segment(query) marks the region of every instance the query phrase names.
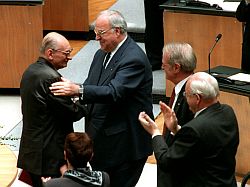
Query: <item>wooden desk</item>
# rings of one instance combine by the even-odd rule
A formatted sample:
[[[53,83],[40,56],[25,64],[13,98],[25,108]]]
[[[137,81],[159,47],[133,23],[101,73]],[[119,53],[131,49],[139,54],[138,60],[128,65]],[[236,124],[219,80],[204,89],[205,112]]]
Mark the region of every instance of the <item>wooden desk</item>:
[[[11,186],[11,185],[14,181],[17,175],[18,170],[16,166],[17,162],[17,159],[13,152],[5,145],[0,145],[0,182],[0,186],[4,187]]]
[[[241,60],[242,31],[242,24],[236,20],[234,12],[222,11],[209,9],[193,8],[173,6],[169,5],[163,6],[164,10],[163,16],[164,20],[164,39],[165,43],[174,42],[187,42],[193,47],[197,57],[197,66],[196,71],[204,71],[208,69],[208,55],[210,50],[214,44],[216,36],[220,33],[222,34],[222,37],[214,49],[211,55],[211,68],[220,65],[224,65],[232,67],[240,68]],[[171,96],[172,85],[168,80],[167,82],[166,91],[167,96]]]
[[[250,171],[250,164],[249,160],[250,156],[250,138],[249,140],[250,134],[249,118],[250,114],[250,85],[243,85],[241,86],[219,83],[220,89],[220,95],[219,99],[221,103],[225,103],[228,104],[233,107],[234,111],[235,111],[238,122],[239,127],[240,141],[236,156],[236,174],[240,176],[244,175],[245,174]],[[211,72],[220,74],[225,76],[229,76],[241,72],[241,70],[237,68],[235,68],[224,66],[219,66],[214,68],[213,69],[212,67]]]
[[[40,5],[33,6],[25,5],[0,5],[0,39],[1,43],[0,48],[1,53],[0,64],[0,88],[19,88],[20,81],[22,76],[23,72],[29,64],[33,63],[38,57],[39,53],[39,49],[42,39],[42,6]]]
[[[225,103],[228,104],[233,107],[237,117],[239,127],[240,141],[236,156],[236,174],[240,176],[244,175],[245,174],[250,171],[250,160],[249,162],[250,154],[250,140],[249,142],[250,132],[249,120],[250,112],[250,106],[249,97],[232,93],[221,91],[220,93],[220,97],[219,99],[221,103]]]
[[[43,29],[45,30],[66,31],[89,31],[88,0],[71,0],[73,1],[65,0],[46,0],[44,1],[43,12]]]

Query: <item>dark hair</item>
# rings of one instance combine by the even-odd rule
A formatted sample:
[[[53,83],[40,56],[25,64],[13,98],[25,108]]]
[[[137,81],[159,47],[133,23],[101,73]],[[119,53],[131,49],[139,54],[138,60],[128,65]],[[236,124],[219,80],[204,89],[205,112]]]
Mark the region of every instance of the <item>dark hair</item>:
[[[70,163],[74,168],[81,168],[86,167],[87,163],[91,158],[93,153],[93,143],[92,141],[86,133],[80,132],[75,132],[67,135],[66,138],[65,142],[64,149],[66,153],[66,157]]]

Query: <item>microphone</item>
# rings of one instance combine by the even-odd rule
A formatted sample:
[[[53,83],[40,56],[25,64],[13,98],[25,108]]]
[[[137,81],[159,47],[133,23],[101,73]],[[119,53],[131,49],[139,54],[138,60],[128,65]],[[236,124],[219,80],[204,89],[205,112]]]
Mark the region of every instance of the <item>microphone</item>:
[[[235,81],[227,77],[228,76],[219,75],[215,73],[213,73],[212,76],[216,78],[216,80],[220,83],[227,84],[231,84],[229,85],[235,84]],[[215,40],[215,42],[213,46],[210,50],[208,57],[208,62],[209,68],[208,70],[210,75],[211,75],[210,68],[211,70],[210,65],[210,56],[214,48],[220,39],[221,39],[222,35],[223,34],[218,34]]]
[[[217,42],[221,39],[222,35],[223,34],[218,34],[215,41]]]
[[[208,69],[210,75],[211,74],[210,69],[211,69],[210,66],[210,57],[213,50],[220,39],[221,39],[222,35],[223,34],[218,34],[215,40],[215,42],[213,46],[210,50],[209,54],[208,55],[208,67],[209,65]]]

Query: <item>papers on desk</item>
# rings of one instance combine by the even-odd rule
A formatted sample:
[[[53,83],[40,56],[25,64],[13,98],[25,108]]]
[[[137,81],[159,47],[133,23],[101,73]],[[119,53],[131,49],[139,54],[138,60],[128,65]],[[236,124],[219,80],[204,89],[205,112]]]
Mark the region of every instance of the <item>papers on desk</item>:
[[[227,2],[223,0],[200,0],[208,3],[211,5],[216,4],[220,6],[223,10],[227,11],[231,11],[236,12],[236,10],[240,2]]]
[[[230,79],[239,81],[246,82],[250,83],[250,74],[241,73],[237,73],[237,74],[227,77],[230,78]]]

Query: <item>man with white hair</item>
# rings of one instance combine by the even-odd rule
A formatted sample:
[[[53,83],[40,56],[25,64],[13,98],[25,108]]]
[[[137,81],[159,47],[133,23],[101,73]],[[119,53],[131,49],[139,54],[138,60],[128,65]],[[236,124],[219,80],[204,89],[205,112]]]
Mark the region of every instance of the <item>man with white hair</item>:
[[[198,72],[189,77],[186,85],[184,94],[187,100],[190,110],[195,114],[194,119],[183,126],[179,126],[174,111],[165,104],[160,102],[161,111],[163,112],[165,124],[172,133],[175,134],[172,145],[168,146],[162,137],[159,129],[153,120],[144,112],[139,113],[139,120],[146,131],[152,135],[154,153],[158,164],[161,169],[167,172],[171,172],[173,177],[174,186],[183,187],[197,186],[210,187],[216,187],[220,186],[227,187],[236,187],[235,170],[235,157],[239,141],[239,135],[237,119],[233,110],[229,105],[219,103],[218,99],[219,93],[218,83],[214,77],[204,72]]]

